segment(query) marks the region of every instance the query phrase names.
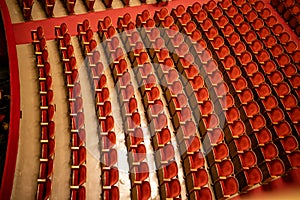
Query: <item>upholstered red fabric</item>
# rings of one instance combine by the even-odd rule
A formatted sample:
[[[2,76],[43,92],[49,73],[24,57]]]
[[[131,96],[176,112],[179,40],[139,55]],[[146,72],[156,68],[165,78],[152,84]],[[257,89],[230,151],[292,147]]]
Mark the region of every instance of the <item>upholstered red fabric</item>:
[[[260,129],[266,125],[266,122],[263,116],[261,115],[257,115],[255,116],[251,119],[250,120],[251,126],[252,124],[253,129]]]
[[[230,177],[228,178],[223,181],[221,181],[221,183],[223,190],[223,194],[226,195],[232,195],[238,192],[238,186],[239,188],[238,182],[235,177]]]
[[[200,111],[202,116],[209,116],[207,115],[212,114],[214,108],[213,103],[209,100],[205,100],[207,101],[202,101],[204,102],[200,104],[199,107]]]
[[[278,123],[278,122],[283,120],[284,119],[284,115],[283,111],[279,108],[273,108],[270,112],[269,114],[270,118],[273,123]]]
[[[235,90],[241,91],[247,87],[247,81],[244,79],[246,78],[240,77],[238,78],[233,82],[232,83],[235,88]]]
[[[192,173],[192,175],[194,182],[194,186],[197,187],[202,187],[208,183],[208,175],[206,170],[204,169],[198,169],[196,172]]]
[[[291,132],[291,128],[289,124],[290,123],[285,122],[287,121],[281,121],[283,122],[279,122],[279,124],[274,126],[275,129],[278,136],[282,136],[283,137],[290,134]]]
[[[221,16],[217,21],[217,25],[218,23],[219,27],[223,27],[222,28],[228,24],[229,22],[229,21],[227,17],[223,15],[224,16]]]
[[[238,120],[240,116],[239,110],[237,108],[233,107],[229,108],[226,112],[226,118],[228,123],[232,123],[234,121]]]
[[[228,147],[225,145],[227,144],[221,143],[219,144],[213,148],[213,151],[215,156],[215,160],[222,160],[228,156]]]
[[[149,198],[151,195],[151,190],[150,183],[146,181],[143,181],[143,183],[141,185],[139,196],[139,198],[137,199],[141,200],[145,200],[149,199]]]
[[[262,174],[259,168],[258,167],[254,167],[250,169],[245,171],[245,173],[247,180],[248,185],[253,185],[261,182],[262,180]]]
[[[258,144],[262,145],[267,143],[268,142],[272,139],[271,133],[270,133],[269,129],[265,128],[264,128],[259,131],[255,133],[256,137],[258,141]]]
[[[275,158],[278,154],[278,151],[275,145],[273,144],[275,143],[269,143],[267,144],[263,147],[261,148],[264,155],[265,159],[271,159]]]
[[[220,163],[218,163],[216,164],[218,171],[218,176],[221,177],[226,177],[232,174],[233,172],[234,167],[231,161],[229,160],[224,160]]]
[[[209,116],[203,119],[203,120],[205,124],[207,129],[209,129],[216,128],[219,123],[219,119],[217,115],[213,114],[209,114],[211,115],[207,115]]]
[[[268,169],[269,167],[269,172],[271,176],[279,176],[283,174],[285,170],[284,165],[281,160],[277,159],[273,160],[272,161],[267,163]]]
[[[178,172],[178,167],[176,161],[173,161],[171,162],[166,166],[164,170],[165,174],[164,173],[165,177],[163,178],[171,179],[176,176],[177,176]]]
[[[290,88],[287,83],[283,82],[279,83],[275,88],[276,92],[277,92],[278,96],[287,96],[285,95],[289,94],[290,90]]]
[[[247,89],[242,90],[240,94],[238,94],[239,98],[241,101],[241,103],[246,103],[252,100],[253,100],[253,94],[251,90],[247,88]]]
[[[170,132],[168,128],[163,128],[165,129],[162,129],[160,133],[157,134],[158,139],[159,143],[160,144],[164,145],[168,143],[171,139],[171,137]]]
[[[162,148],[159,150],[162,156],[161,159],[162,157],[162,161],[167,161],[171,160],[174,156],[175,152],[174,153],[174,148],[172,144],[168,144],[166,145]]]
[[[147,163],[146,162],[142,162],[141,164],[140,162],[140,165],[134,168],[138,168],[136,170],[136,180],[139,181],[143,181],[149,177],[149,168]]]
[[[210,200],[212,199],[212,194],[209,188],[208,187],[204,187],[206,188],[203,188],[200,190],[196,192],[196,196],[197,200],[203,199]]]
[[[180,183],[178,179],[172,179],[171,182],[167,183],[165,183],[167,188],[167,197],[171,198],[178,197],[176,196],[180,195],[181,189]]]
[[[254,101],[250,102],[245,106],[244,107],[245,112],[248,117],[254,116],[255,115],[259,112],[259,108],[258,104]]]
[[[241,161],[243,167],[251,167],[255,164],[257,160],[255,154],[254,155],[253,151],[248,151],[244,153],[239,155],[239,157]]]
[[[116,136],[114,132],[110,132],[106,135],[103,135],[102,138],[102,144],[103,144],[102,148],[105,149],[109,149],[116,144]]]
[[[277,107],[278,103],[277,99],[272,95],[269,96],[267,96],[264,100],[263,98],[262,102],[267,110],[270,110],[276,107]]]
[[[290,160],[291,165],[294,167],[299,167],[300,165],[300,152],[298,151],[296,151],[294,152],[289,155],[288,156]]]
[[[287,136],[281,140],[281,142],[285,151],[287,152],[291,152],[297,149],[298,147],[298,143],[296,139],[293,135],[289,135],[291,136]]]
[[[250,147],[251,149],[251,142],[248,136],[247,135],[243,135],[241,136],[237,139],[235,141],[236,146],[238,151],[245,151],[249,149]]]

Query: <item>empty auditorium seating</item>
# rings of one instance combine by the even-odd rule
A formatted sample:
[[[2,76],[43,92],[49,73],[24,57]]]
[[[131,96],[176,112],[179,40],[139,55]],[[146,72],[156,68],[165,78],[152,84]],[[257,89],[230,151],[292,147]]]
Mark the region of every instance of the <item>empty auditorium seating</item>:
[[[70,188],[71,194],[71,198],[78,199],[85,199],[85,187],[84,185],[86,181],[86,165],[85,167],[86,159],[85,134],[83,107],[83,100],[81,96],[81,89],[80,82],[78,76],[78,72],[77,68],[76,59],[74,56],[74,48],[71,42],[71,37],[68,32],[68,28],[67,24],[63,23],[59,26],[55,27],[55,31],[57,44],[60,54],[62,62],[64,73],[65,82],[65,86],[68,91],[68,97],[70,118],[71,134],[71,150],[72,154],[71,177],[71,183]]]
[[[53,170],[54,151],[55,145],[54,135],[55,129],[55,124],[53,121],[55,110],[53,102],[52,80],[51,73],[51,69],[48,58],[48,52],[46,42],[46,40],[44,36],[43,27],[40,26],[35,30],[31,32],[34,48],[35,52],[38,75],[40,101],[40,105],[41,121],[40,120],[41,132],[40,141],[41,149],[39,173],[37,180],[38,184],[37,189],[37,199],[46,199],[50,197],[51,191],[51,181]]]
[[[83,55],[90,85],[94,94],[95,109],[99,126],[99,141],[101,176],[101,199],[122,199],[119,183],[123,181],[119,176],[118,139],[119,130],[114,128],[121,122],[113,117],[120,115],[128,157],[130,188],[130,198],[139,200],[152,198],[152,174],[157,175],[159,197],[165,199],[221,199],[232,198],[276,179],[299,167],[300,110],[298,100],[300,96],[299,55],[298,42],[286,27],[274,14],[272,9],[263,0],[219,1],[210,0],[203,4],[199,2],[186,6],[180,4],[176,7],[156,9],[153,14],[147,9],[136,14],[126,13],[117,19],[111,19],[108,15],[97,22],[86,19],[78,23],[76,36],[69,33],[67,24],[63,23],[54,30],[63,69],[68,98],[69,116],[71,131],[71,199],[86,199],[87,175],[84,114],[82,90],[78,75],[79,69],[72,40],[78,40]],[[53,119],[55,111],[49,54],[42,27],[31,33],[38,72],[41,118],[41,153],[37,197],[45,200],[50,196],[54,154],[54,124]],[[298,35],[300,34],[299,11],[299,2],[293,1],[271,0],[271,3]],[[49,18],[53,16],[54,1],[46,1],[42,3]],[[29,19],[32,2],[22,1],[25,18]],[[74,13],[75,1],[64,1],[70,14]],[[95,0],[85,0],[85,5],[88,11],[93,11]],[[152,151],[147,145],[149,140],[153,150],[154,163],[150,165],[148,155]],[[186,197],[182,195],[181,180],[185,182]],[[109,9],[112,5],[112,0],[101,1]],[[116,98],[118,105],[113,105],[112,96]],[[91,28],[97,26],[97,35]],[[156,168],[154,173],[150,168],[154,164]],[[123,0],[124,5],[129,5],[129,1]],[[118,106],[120,113],[115,114]],[[142,127],[145,122],[148,128]]]

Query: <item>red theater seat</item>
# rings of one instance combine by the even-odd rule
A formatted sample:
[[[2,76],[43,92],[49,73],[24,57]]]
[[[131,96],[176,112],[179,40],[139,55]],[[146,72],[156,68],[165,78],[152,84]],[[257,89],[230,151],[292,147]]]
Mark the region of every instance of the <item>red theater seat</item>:
[[[244,111],[248,118],[250,118],[256,115],[259,111],[260,110],[258,104],[254,101],[252,101],[247,104],[248,105],[243,106]]]
[[[107,132],[112,130],[114,127],[114,118],[111,116],[107,116],[105,120],[103,121],[101,121],[101,128],[103,132]]]
[[[245,175],[247,182],[248,185],[251,186],[257,184],[261,182],[263,177],[261,176],[263,176],[259,168],[258,167],[254,167],[250,169],[245,171]]]
[[[144,141],[143,136],[143,131],[140,127],[136,127],[138,128],[135,128],[133,132],[128,133],[127,147],[128,146],[130,148],[135,148]]]
[[[164,186],[164,190],[166,197],[164,198],[174,198],[178,196],[179,194],[180,196],[181,188],[180,183],[178,179],[172,179],[170,182],[164,183],[163,188]]]
[[[200,23],[200,25],[205,33],[206,32],[207,32],[209,28],[211,28],[213,26],[213,22],[208,18],[205,18],[202,23]],[[201,12],[200,10],[199,14]],[[200,20],[198,21],[200,22]]]
[[[227,94],[223,96],[220,98],[219,97],[219,102],[221,106],[224,111],[229,109],[229,108],[233,106],[234,102],[234,100],[232,96],[232,94],[231,96],[228,92]]]
[[[165,145],[171,140],[171,136],[170,132],[168,128],[165,128],[163,129],[155,135],[154,134],[153,141],[155,147],[156,145],[156,149],[159,148],[163,147]]]
[[[244,133],[246,128],[245,127],[244,123],[241,121],[234,121],[233,123],[228,125],[229,129],[230,132],[233,138],[237,138]]]
[[[280,141],[286,153],[290,153],[297,149],[298,147],[298,143],[295,137],[291,135],[289,136],[287,136],[281,140]]]
[[[117,163],[118,155],[117,151],[114,149],[110,149],[109,152],[102,152],[101,163],[104,167],[110,167],[116,164]]]
[[[216,188],[217,190],[217,187],[220,187],[219,191],[217,193],[218,198],[224,197],[228,197],[238,192],[239,185],[237,179],[233,177],[229,177],[228,179],[222,180],[218,182],[221,185],[217,185]]]
[[[132,161],[138,163],[142,161],[146,158],[146,148],[144,144],[139,144],[137,147],[132,149],[131,151]]]
[[[234,6],[232,5],[228,7],[226,13],[227,11],[227,15],[231,18],[233,18],[238,12],[237,8]]]
[[[193,172],[197,171],[198,169],[203,167],[204,165],[204,158],[202,153],[200,152],[195,152],[194,154],[187,156],[184,160],[184,169],[186,174],[188,174],[192,171]]]
[[[289,79],[291,84],[293,88],[297,89],[300,88],[300,82],[299,84],[300,80],[300,75],[298,74],[293,75],[290,79]]]
[[[172,144],[166,144],[164,147],[159,149],[156,154],[159,155],[158,160],[155,160],[160,164],[167,163],[174,158],[175,152],[174,153],[174,148]]]
[[[278,84],[277,85],[275,88],[276,93],[277,91],[277,95],[281,98],[282,98],[290,93],[290,88],[287,83],[283,82],[282,82]]]
[[[128,84],[125,89],[121,90],[121,94],[124,100],[129,100],[130,98],[134,96],[134,89],[132,85],[130,84]]]
[[[270,96],[266,96],[265,99],[262,99],[262,103],[267,111],[270,111],[274,108],[278,106],[278,102],[276,98],[272,95],[268,95]]]
[[[157,23],[163,21],[166,16],[168,16],[169,12],[166,8],[164,8],[160,9],[161,10],[155,12],[154,17],[154,18]]]
[[[246,169],[253,166],[257,161],[257,159],[253,151],[248,151],[246,152],[238,155],[238,159],[239,159],[242,165],[242,167]]]
[[[147,163],[145,162],[140,163],[139,165],[134,167],[134,171],[131,175],[132,179],[134,179],[131,181],[138,184],[141,183],[146,180],[149,176],[149,168]]]
[[[202,102],[204,103],[199,104],[199,108],[202,116],[205,117],[210,116],[208,115],[212,114],[214,108],[213,104],[210,100],[206,100],[204,101]]]
[[[300,112],[300,108],[298,106],[296,107],[295,107],[288,113],[291,119],[294,124],[298,124],[300,120],[300,114],[299,116]]]
[[[163,102],[159,99],[158,99],[154,101],[154,103],[149,105],[149,112],[150,110],[149,116],[150,114],[149,118],[157,116],[160,113],[162,113],[164,107],[163,106]]]
[[[208,181],[208,175],[206,170],[204,169],[198,169],[197,171],[189,174],[186,178],[188,191],[189,193],[193,191],[194,190],[201,190],[199,189],[206,185],[207,185]]]
[[[100,91],[96,91],[96,103],[101,105],[106,101],[109,99],[109,92],[108,88],[104,87],[106,88],[104,88]]]
[[[216,164],[218,171],[218,176],[221,177],[225,177],[229,176],[233,173],[234,167],[231,161],[229,160],[223,160],[222,162],[218,163],[216,163]]]
[[[224,138],[224,134],[222,130],[223,129],[217,128],[210,131],[207,131],[207,136],[209,137],[210,143],[213,147],[214,146],[222,142]]]
[[[244,19],[242,14],[238,13],[232,18],[232,20],[235,26],[237,26],[237,27],[241,25],[242,22],[244,22]]]
[[[107,101],[106,100],[102,106],[98,106],[97,108],[98,114],[100,116],[98,116],[100,120],[105,120],[106,117],[111,114],[112,111],[111,106],[111,102]]]
[[[37,196],[36,198],[40,200],[44,199],[48,199],[50,195],[52,190],[51,187],[52,189],[51,185],[51,181],[52,180],[48,179],[44,182],[40,183],[38,183],[38,187]]]
[[[72,161],[73,161],[72,165],[77,166],[79,166],[85,163],[86,161],[86,148],[84,146],[80,146],[78,150],[74,150],[72,153]]]
[[[253,86],[255,87],[259,87],[259,85],[265,82],[265,78],[263,74],[257,71],[258,72],[256,72],[253,74],[252,75],[250,78],[250,80]]]
[[[128,117],[127,120],[127,129],[133,129],[139,126],[140,126],[141,121],[140,116],[141,115],[137,112],[133,112],[135,113],[132,113],[131,117]]]
[[[227,157],[228,157],[228,147],[225,145],[227,144],[221,143],[219,144],[213,148],[214,157],[215,161],[219,162]]]
[[[112,200],[118,200],[120,199],[119,188],[117,186],[113,186],[108,190],[104,190],[102,194],[103,198],[103,199]]]
[[[255,136],[259,145],[262,146],[266,144],[270,141],[271,141],[272,137],[270,132],[269,129],[265,128],[264,128],[259,131],[255,133]]]
[[[275,158],[278,155],[278,151],[276,147],[273,143],[269,143],[267,144],[263,147],[261,148],[264,156],[265,161],[266,160],[271,160]]]
[[[85,129],[80,129],[78,134],[76,131],[76,133],[72,133],[72,147],[76,147],[76,148],[84,145],[85,139]]]
[[[109,149],[113,147],[116,143],[116,136],[114,132],[110,131],[107,135],[102,135],[101,139],[102,141],[102,148],[105,149]]]
[[[222,15],[218,20],[216,20],[217,25],[222,29],[226,26],[229,22],[228,18],[226,16]]]
[[[267,163],[268,169],[271,176],[279,176],[283,175],[283,174],[285,171],[284,166],[281,160],[277,159],[276,159],[272,161]]]
[[[294,167],[296,168],[300,166],[300,152],[298,151],[296,151],[288,155],[288,157],[293,168]]]
[[[228,26],[225,27],[227,32],[228,33],[224,32],[224,34],[227,34],[228,39],[227,39],[230,45],[233,47],[237,45],[240,41],[240,37],[239,34],[238,34],[231,29],[233,29],[232,27],[228,25]],[[234,47],[236,48],[238,47]]]
[[[158,177],[162,180],[159,182],[169,182],[170,180],[171,179],[175,177],[175,179],[178,173],[178,169],[176,161],[171,161],[170,163],[165,166],[162,167],[158,172],[158,176],[162,176],[163,177]]]
[[[209,188],[208,187],[204,187],[204,188],[199,189],[201,190],[194,191],[194,192],[190,194],[190,198],[196,199],[199,200],[201,199],[212,200],[212,194]]]
[[[231,124],[234,121],[238,120],[240,116],[240,114],[237,108],[233,107],[229,108],[226,112],[226,116],[225,114],[227,122],[227,123]]]
[[[156,117],[158,118],[153,118],[152,121],[153,119],[153,123],[154,129],[158,131],[167,126],[167,118],[165,114],[163,113],[160,114]]]
[[[191,136],[188,140],[184,140],[183,143],[182,142],[180,146],[181,150],[182,154],[188,153],[186,154],[191,154],[199,150],[201,146],[200,140],[199,137],[195,136]]]
[[[146,200],[150,198],[151,194],[151,190],[150,183],[147,181],[143,181],[141,185],[139,185],[135,186],[134,191],[132,195],[132,199],[137,200]]]
[[[116,184],[118,182],[119,178],[119,173],[118,168],[114,167],[113,167],[111,168],[109,169],[111,170],[107,170],[103,172],[102,177],[102,182],[103,186],[112,186]]]
[[[238,153],[241,152],[245,152],[245,151],[250,149],[251,147],[251,142],[248,136],[247,135],[243,135],[241,136],[237,139],[234,140],[234,144],[235,142],[236,149]]]

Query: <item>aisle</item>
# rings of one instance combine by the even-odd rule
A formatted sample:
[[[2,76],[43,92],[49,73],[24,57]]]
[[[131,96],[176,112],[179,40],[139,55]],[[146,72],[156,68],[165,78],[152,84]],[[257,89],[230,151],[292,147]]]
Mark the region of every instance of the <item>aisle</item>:
[[[20,99],[22,115],[20,122],[18,152],[15,172],[11,199],[35,199],[37,184],[37,179],[39,171],[40,145],[40,131],[41,133],[40,124],[40,102],[37,71],[35,63],[35,58],[33,54],[33,46],[30,44],[26,45],[17,45],[17,52],[19,64],[20,94],[21,99]]]
[[[61,63],[56,41],[52,40],[53,41],[47,41],[47,46],[49,54],[49,61],[51,66],[53,86],[54,100],[56,111],[54,116],[55,130],[55,147],[54,166],[52,180],[52,192],[50,198],[54,200],[68,199],[70,195],[70,177],[71,171],[70,167],[71,159],[70,138],[71,138],[69,118],[69,112],[67,95],[63,71],[62,63]]]

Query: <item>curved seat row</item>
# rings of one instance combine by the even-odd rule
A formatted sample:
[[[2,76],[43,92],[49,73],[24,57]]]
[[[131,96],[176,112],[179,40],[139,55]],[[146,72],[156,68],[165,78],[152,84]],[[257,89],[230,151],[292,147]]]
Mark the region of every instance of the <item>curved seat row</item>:
[[[48,58],[48,52],[45,38],[43,28],[40,26],[35,30],[31,32],[34,50],[34,53],[36,57],[36,63],[38,75],[40,102],[41,122],[40,120],[41,132],[40,140],[41,150],[40,163],[38,179],[37,178],[38,185],[36,197],[38,199],[47,199],[51,194],[51,185],[52,179],[54,154],[55,142],[54,138],[55,128],[55,124],[53,120],[55,111],[55,106],[53,103],[53,97],[52,82],[51,69]]]
[[[271,4],[283,18],[296,33],[299,37],[300,35],[300,1],[298,0],[291,0],[287,1],[277,0],[271,0]]]
[[[122,43],[127,47],[128,57],[132,65],[142,99],[144,107],[146,111],[147,122],[148,122],[152,139],[152,145],[155,152],[154,157],[155,155],[156,166],[158,169],[157,176],[158,176],[160,196],[163,198],[179,198],[181,193],[180,183],[178,179],[178,166],[174,157],[174,149],[171,140],[171,134],[168,127],[166,113],[165,115],[163,102],[160,98],[159,82],[156,77],[145,47],[142,39],[137,29],[131,29],[130,26],[134,24],[130,16],[127,12],[124,16],[118,19],[119,26],[118,31],[121,35]]]
[[[240,39],[239,35],[237,34],[233,40],[231,36],[225,37],[231,45],[231,47],[239,59],[235,62],[233,57],[230,59],[234,61],[230,68],[236,63],[245,66],[247,76],[245,76],[248,82],[250,88],[253,92],[248,92],[252,97],[256,98],[256,102],[252,100],[247,103],[240,101],[241,103],[245,105],[243,110],[241,110],[242,115],[246,114],[247,118],[252,118],[252,123],[246,123],[247,132],[252,139],[253,147],[257,157],[257,161],[263,173],[263,181],[268,182],[273,176],[281,176],[285,171],[283,163],[279,158],[278,147],[280,150],[280,145],[275,145],[272,140],[271,135],[269,138],[264,145],[257,144],[260,143],[258,139],[263,134],[270,135],[270,133],[275,131],[270,129],[275,125],[275,127],[278,123],[275,119],[278,114],[278,112],[283,114],[280,108],[275,106],[267,110],[263,109],[267,106],[269,106],[267,102],[263,101],[263,106],[259,105],[259,99],[266,99],[266,93],[262,93],[262,87],[270,87],[263,81],[265,79],[259,80],[258,76],[264,77],[257,69],[255,74],[247,74],[247,69],[259,68],[256,66],[264,65],[266,61],[263,60],[260,51],[255,43],[249,43],[256,45],[249,46],[253,53],[252,56],[245,48],[241,48],[242,44],[244,46],[250,45],[243,42],[243,38]],[[237,13],[231,16],[227,13],[232,13],[230,8],[233,7],[227,5],[228,9],[226,12],[227,16],[223,14],[224,21],[235,23],[234,20],[240,18],[241,27],[245,22],[242,14]],[[236,9],[238,10],[249,18],[251,12],[250,9],[246,10],[246,6]],[[213,16],[214,11],[218,9],[218,6],[211,4],[205,8]],[[266,125],[265,119],[267,120],[270,116],[272,126],[267,128],[263,126],[258,127],[259,121]],[[243,59],[239,58],[241,56],[246,53],[249,55],[251,59],[245,63]],[[272,170],[272,166],[276,166],[275,165],[281,169],[276,172]],[[240,28],[237,32],[244,36],[244,29]],[[236,71],[240,77],[242,73]],[[267,98],[276,98],[273,96],[269,97],[267,94]],[[266,157],[272,155],[270,160]],[[247,86],[247,82],[244,80],[245,86]],[[251,136],[254,130],[255,135]],[[264,159],[268,162],[263,163]],[[246,32],[250,33],[250,29]],[[235,51],[240,48],[240,51]],[[254,58],[252,62],[252,58]],[[226,66],[224,66],[225,70]],[[243,71],[242,67],[241,71]],[[256,147],[260,146],[260,148]]]
[[[114,119],[111,114],[112,110],[111,106],[109,90],[106,84],[106,76],[104,73],[104,67],[101,61],[101,56],[98,50],[97,43],[94,38],[92,29],[90,28],[88,20],[84,20],[82,24],[78,24],[77,31],[78,29],[78,37],[82,45],[82,49],[86,59],[86,63],[90,77],[93,89],[95,93],[95,104],[99,125],[100,125],[99,142],[101,152],[100,157],[102,191],[101,196],[104,199],[119,199],[119,190],[118,186],[119,172],[117,165],[117,150],[115,149],[116,139],[116,135],[114,131]]]
[[[190,48],[186,42],[191,34],[195,40],[198,37],[199,43],[195,41],[190,45],[191,47],[198,44],[201,45],[204,41],[200,39],[201,34],[199,31],[195,32],[195,25],[191,22],[191,18],[183,6],[179,6],[171,11],[170,16],[172,16],[172,20],[166,16],[156,23],[163,28],[171,27],[175,30],[180,30],[178,31],[173,31],[171,39],[170,36],[169,38],[170,32],[165,31],[165,39],[170,38],[169,47],[173,52],[172,57],[176,64],[177,69],[182,75],[182,79],[185,84],[185,88],[188,88],[186,93],[193,96],[195,91],[200,90],[207,91],[207,93],[202,93],[204,98],[198,102],[196,101],[189,102],[194,109],[194,117],[197,122],[199,122],[199,131],[201,135],[204,147],[207,154],[206,158],[209,166],[211,166],[212,182],[216,188],[224,194],[217,194],[217,198],[229,196],[235,194],[238,188],[237,182],[233,176],[233,165],[229,157],[229,153],[227,145],[223,139],[223,132],[219,125],[220,124],[218,116],[214,112],[214,105],[210,99],[208,91],[205,85],[203,75],[200,75],[201,68],[198,67],[196,60],[197,53],[192,54],[192,48]],[[219,163],[227,163],[228,170],[225,173],[221,174],[216,169],[221,166],[226,166]],[[225,183],[230,182],[235,185],[231,190],[226,190]],[[203,56],[201,62],[205,63],[209,61],[209,58]],[[161,10],[160,15],[165,14],[165,10]],[[225,181],[220,181],[219,177],[224,177]],[[214,85],[210,85],[212,89]],[[193,89],[191,86],[197,87]]]
[[[138,108],[133,86],[128,68],[128,64],[125,58],[125,55],[121,46],[121,39],[115,34],[117,33],[115,29],[112,25],[110,17],[106,17],[98,21],[98,34],[102,43],[102,45],[106,52],[106,56],[110,70],[112,73],[113,78],[118,95],[118,99],[121,110],[123,124],[125,137],[125,143],[128,152],[129,176],[131,183],[131,199],[149,199],[151,194],[151,189],[149,181],[149,167],[147,161],[147,152],[144,140],[144,132],[141,126],[141,117]]]
[[[71,167],[70,198],[75,199],[86,199],[86,190],[85,186],[87,170],[85,165],[86,161],[85,133],[83,106],[83,101],[81,93],[81,87],[78,75],[78,69],[74,52],[74,48],[71,41],[71,37],[68,32],[67,24],[63,23],[59,26],[55,27],[55,32],[58,48],[61,58],[65,82],[66,89],[68,90],[68,97],[69,117],[71,132],[71,158],[72,162]]]

